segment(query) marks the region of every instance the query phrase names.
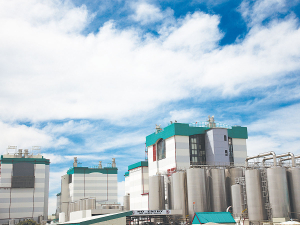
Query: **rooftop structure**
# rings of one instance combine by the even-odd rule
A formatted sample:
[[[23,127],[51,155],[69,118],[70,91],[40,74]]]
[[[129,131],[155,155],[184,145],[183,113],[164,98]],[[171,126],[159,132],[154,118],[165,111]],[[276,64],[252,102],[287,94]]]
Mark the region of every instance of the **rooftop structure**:
[[[48,214],[49,177],[49,167],[50,161],[39,154],[40,147],[33,147],[31,154],[28,149],[23,150],[19,149],[15,146],[10,146],[7,151],[7,154],[1,155],[0,169],[0,200],[1,204],[0,213],[0,224],[8,223],[13,220],[16,224],[21,219],[32,219],[38,222],[42,220],[47,220]]]
[[[61,177],[61,192],[58,201],[60,201],[60,209],[56,209],[59,213],[63,213],[65,218],[59,221],[69,221],[71,212],[93,209],[100,209],[111,206],[119,208],[118,202],[117,191],[117,174],[118,170],[116,166],[115,159],[112,160],[112,167],[102,167],[102,162],[100,161],[98,167],[77,167],[77,156],[74,159],[73,167],[68,170],[66,174]]]

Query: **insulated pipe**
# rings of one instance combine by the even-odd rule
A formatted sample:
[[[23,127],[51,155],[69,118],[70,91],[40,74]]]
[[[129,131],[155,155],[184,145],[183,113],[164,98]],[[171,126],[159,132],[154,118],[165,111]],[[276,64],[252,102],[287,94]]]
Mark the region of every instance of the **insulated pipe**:
[[[250,159],[259,158],[266,156],[271,155],[273,156],[274,164],[275,167],[277,164],[276,160],[276,156],[275,152],[271,151],[272,152],[263,153],[256,156],[248,157],[246,158],[245,162],[245,166],[248,167],[248,162]]]
[[[290,156],[292,153],[289,152],[284,154],[278,155],[277,154],[276,158],[280,158],[288,156]],[[267,158],[263,158],[262,163],[263,166],[266,166],[264,165],[266,160],[274,159],[274,157],[265,157]],[[277,164],[273,165],[276,166],[276,165]]]
[[[285,161],[292,160],[292,167],[295,167],[296,165],[295,159],[296,159],[300,158],[300,155],[294,156],[294,154],[293,153],[289,153],[291,154],[291,157],[279,160],[282,161],[280,162]]]

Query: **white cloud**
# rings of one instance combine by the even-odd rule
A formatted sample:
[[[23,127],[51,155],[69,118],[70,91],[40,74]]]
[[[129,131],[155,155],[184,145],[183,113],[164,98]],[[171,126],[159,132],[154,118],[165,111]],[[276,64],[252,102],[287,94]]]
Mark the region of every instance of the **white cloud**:
[[[132,20],[139,22],[143,25],[151,23],[153,23],[161,21],[169,17],[172,17],[173,15],[173,11],[170,9],[165,10],[167,11],[162,11],[156,6],[152,4],[150,4],[146,2],[138,2],[132,4],[132,8],[136,11],[135,12],[131,17]]]
[[[21,8],[10,1],[1,1],[0,27],[2,31],[0,38],[0,81],[3,85],[0,91],[0,119],[7,121],[21,120],[34,121],[69,119],[105,119],[116,123],[123,119],[145,117],[159,106],[190,97],[205,99],[215,96],[220,97],[228,97],[237,95],[241,92],[270,85],[276,85],[287,73],[299,71],[300,43],[298,21],[291,17],[285,20],[271,23],[268,27],[258,26],[250,30],[245,39],[224,47],[217,47],[222,35],[218,28],[220,17],[197,12],[178,20],[160,36],[143,38],[138,28],[122,29],[115,28],[113,20],[105,23],[97,34],[82,35],[79,31],[83,29],[90,17],[85,7],[78,8],[66,3],[37,2],[32,1],[22,1]],[[64,21],[68,21],[68,15],[74,13],[78,21],[86,21],[74,29],[72,24],[64,29],[57,28]],[[27,13],[24,9],[42,7],[44,13]],[[76,124],[66,124],[52,132],[61,132]],[[53,27],[48,24],[58,24]]]
[[[33,127],[29,127],[25,125],[20,125],[16,123],[5,123],[0,121],[0,130],[1,134],[0,139],[0,152],[1,154],[5,153],[5,149],[9,146],[17,146],[23,149],[30,149],[34,146],[42,146],[43,148],[54,147],[58,148],[65,145],[69,143],[68,139],[61,137],[55,137],[37,128]]]
[[[291,152],[295,154],[300,154],[300,139],[299,141],[300,132],[299,128],[300,124],[300,117],[299,113],[300,108],[300,104],[296,104],[291,106],[282,108],[270,113],[270,114],[263,116],[260,120],[256,121],[251,124],[247,126],[250,134],[248,142],[248,155],[255,155],[263,152],[274,151],[279,154],[280,153],[284,153]]]
[[[253,3],[252,4],[250,0],[243,0],[239,8],[239,10],[244,18],[248,23],[249,26],[253,26],[259,24],[266,19],[270,17],[275,19],[277,13],[286,13],[289,9],[291,5],[297,4],[298,0],[293,1],[285,0],[258,0]]]

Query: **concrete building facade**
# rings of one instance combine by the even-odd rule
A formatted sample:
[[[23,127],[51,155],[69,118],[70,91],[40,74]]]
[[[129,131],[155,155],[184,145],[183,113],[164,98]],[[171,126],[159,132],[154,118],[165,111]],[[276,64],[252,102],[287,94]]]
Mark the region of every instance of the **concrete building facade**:
[[[42,155],[36,155],[28,154],[28,149],[24,152],[20,149],[18,153],[12,154],[6,154],[1,156],[0,203],[0,224],[8,223],[11,219],[16,223],[21,219],[32,219],[38,222],[44,219],[46,220],[48,216],[48,206],[49,184],[49,166],[50,162],[49,159],[45,159]]]
[[[101,209],[105,205],[117,205],[118,203],[117,173],[118,169],[116,168],[115,163],[112,163],[112,167],[104,167],[103,169],[100,163],[98,167],[91,168],[87,167],[77,167],[77,163],[74,162],[74,166],[67,171],[67,173],[61,177],[60,209],[59,208],[61,214],[62,212],[65,216],[64,222],[70,220],[69,216],[71,212],[90,209]]]

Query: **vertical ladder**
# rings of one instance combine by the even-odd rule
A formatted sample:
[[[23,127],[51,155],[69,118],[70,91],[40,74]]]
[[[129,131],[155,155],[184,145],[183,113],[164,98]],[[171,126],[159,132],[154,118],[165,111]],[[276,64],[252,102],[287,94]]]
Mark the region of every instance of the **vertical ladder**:
[[[243,207],[245,209],[247,209],[247,200],[246,185],[245,177],[238,177],[235,179],[235,183],[238,184],[240,184],[242,187]],[[244,210],[243,215],[245,218],[248,217],[248,210]]]
[[[266,169],[264,168],[262,169],[261,170],[261,175],[262,189],[263,197],[265,200],[265,207],[267,214],[268,220],[271,220],[272,218],[272,209],[270,205],[269,198],[268,185],[267,180],[267,176]]]

